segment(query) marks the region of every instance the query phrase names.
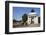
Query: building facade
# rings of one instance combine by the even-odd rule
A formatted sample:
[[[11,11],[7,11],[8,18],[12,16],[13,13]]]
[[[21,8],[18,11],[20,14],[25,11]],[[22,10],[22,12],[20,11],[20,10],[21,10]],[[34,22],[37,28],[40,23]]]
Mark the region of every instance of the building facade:
[[[33,11],[35,10],[32,10],[31,13],[28,14],[28,18],[27,22],[28,26],[30,24],[38,24],[39,22],[39,18],[38,20],[39,16],[38,17],[36,12]]]

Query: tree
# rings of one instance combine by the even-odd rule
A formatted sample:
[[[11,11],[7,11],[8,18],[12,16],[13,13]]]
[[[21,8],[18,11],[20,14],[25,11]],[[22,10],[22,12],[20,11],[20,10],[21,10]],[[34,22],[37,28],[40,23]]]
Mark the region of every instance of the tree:
[[[24,14],[22,17],[23,24],[25,25],[28,17],[27,18],[27,14]]]

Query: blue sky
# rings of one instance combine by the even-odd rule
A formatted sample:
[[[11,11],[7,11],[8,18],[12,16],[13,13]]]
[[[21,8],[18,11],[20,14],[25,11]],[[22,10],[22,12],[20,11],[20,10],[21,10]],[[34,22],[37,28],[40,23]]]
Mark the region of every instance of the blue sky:
[[[32,8],[33,7],[13,7],[13,19],[20,20],[22,19],[22,15],[26,13],[27,14],[31,12]],[[33,8],[34,10],[37,14],[38,15],[40,16],[40,8]]]

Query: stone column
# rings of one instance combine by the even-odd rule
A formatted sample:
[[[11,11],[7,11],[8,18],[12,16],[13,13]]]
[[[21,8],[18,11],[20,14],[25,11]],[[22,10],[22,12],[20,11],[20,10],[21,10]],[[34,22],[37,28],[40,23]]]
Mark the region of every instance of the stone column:
[[[35,17],[34,20],[34,24],[38,24],[38,17]]]

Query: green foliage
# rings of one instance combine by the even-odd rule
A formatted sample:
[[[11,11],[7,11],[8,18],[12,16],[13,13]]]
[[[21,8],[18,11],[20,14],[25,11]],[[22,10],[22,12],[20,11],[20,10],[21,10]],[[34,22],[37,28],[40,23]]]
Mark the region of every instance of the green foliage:
[[[22,17],[23,22],[25,23],[27,20],[27,14],[24,14]]]

